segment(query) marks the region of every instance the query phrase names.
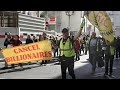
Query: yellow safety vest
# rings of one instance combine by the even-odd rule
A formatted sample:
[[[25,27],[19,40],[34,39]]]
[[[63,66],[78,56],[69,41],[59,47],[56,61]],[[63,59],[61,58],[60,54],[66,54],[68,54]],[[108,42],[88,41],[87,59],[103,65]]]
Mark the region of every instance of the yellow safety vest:
[[[66,57],[70,57],[75,56],[75,53],[74,48],[72,44],[72,43],[69,38],[68,38],[64,46],[63,43],[63,39],[61,39],[60,44],[60,56],[64,56],[63,55]]]
[[[111,46],[110,47],[110,51],[111,55],[114,55],[115,53],[115,48]]]

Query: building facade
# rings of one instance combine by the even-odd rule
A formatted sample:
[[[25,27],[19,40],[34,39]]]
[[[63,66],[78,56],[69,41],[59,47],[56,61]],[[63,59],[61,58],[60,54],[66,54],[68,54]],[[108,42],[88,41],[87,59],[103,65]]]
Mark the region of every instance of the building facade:
[[[41,16],[46,18],[48,21],[48,19],[53,17],[54,18],[56,19],[55,24],[50,24],[49,22],[48,29],[49,30],[51,30],[49,31],[53,30],[58,33],[61,33],[61,31],[64,27],[65,28],[69,27],[69,20],[70,22],[70,31],[75,32],[77,32],[79,29],[81,21],[81,11],[74,11],[74,13],[71,17],[70,15],[70,21],[69,18],[66,14],[65,11],[45,11],[45,12],[41,14]]]
[[[20,36],[20,38],[24,44],[27,37],[27,35],[36,36],[38,38],[39,35],[43,33],[41,32],[46,32],[45,29],[45,18],[38,17],[36,16],[31,16],[36,14],[34,13],[32,14],[31,12],[31,15],[27,15],[22,13],[18,13],[17,11],[0,11],[0,42],[1,40],[0,44],[0,48],[2,45],[2,48],[4,44],[3,44],[6,37],[5,38],[6,34],[6,33],[10,32],[12,36],[13,35],[17,35],[16,34]]]

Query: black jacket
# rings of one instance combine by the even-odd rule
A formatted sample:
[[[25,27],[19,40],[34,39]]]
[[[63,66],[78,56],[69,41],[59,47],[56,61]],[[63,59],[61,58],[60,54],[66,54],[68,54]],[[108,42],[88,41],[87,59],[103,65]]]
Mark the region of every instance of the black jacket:
[[[31,39],[26,39],[26,44],[33,43],[33,40]]]
[[[12,41],[13,43],[13,38],[10,38],[10,41],[7,37],[4,42],[4,46],[7,48],[9,44],[11,44]]]

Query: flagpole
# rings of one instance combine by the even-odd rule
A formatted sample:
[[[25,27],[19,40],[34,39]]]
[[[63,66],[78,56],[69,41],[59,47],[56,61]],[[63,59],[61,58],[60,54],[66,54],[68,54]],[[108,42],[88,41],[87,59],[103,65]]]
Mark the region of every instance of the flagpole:
[[[94,27],[94,33],[95,31],[95,25]]]
[[[96,19],[95,12],[93,11],[95,19],[95,25],[97,25],[98,27],[99,30],[99,25],[98,24]],[[94,33],[95,31],[95,26],[94,27]]]
[[[85,32],[85,25],[84,27],[84,34]],[[85,22],[85,18],[83,17],[84,22]]]

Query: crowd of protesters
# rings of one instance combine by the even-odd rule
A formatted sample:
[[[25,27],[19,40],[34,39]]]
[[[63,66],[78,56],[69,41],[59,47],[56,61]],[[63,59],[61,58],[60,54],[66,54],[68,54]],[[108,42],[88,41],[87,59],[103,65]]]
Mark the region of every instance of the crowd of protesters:
[[[62,30],[63,36],[61,39],[56,38],[58,37],[50,36],[48,37],[46,33],[42,32],[44,33],[41,35],[40,34],[38,40],[36,36],[31,37],[30,35],[27,36],[26,43],[24,44],[28,44],[41,41],[44,40],[50,40],[52,45],[51,46],[53,54],[53,57],[57,57],[61,65],[62,78],[65,79],[66,79],[66,70],[68,66],[69,73],[74,80],[76,78],[74,72],[74,63],[72,62],[78,61],[80,60],[80,56],[89,54],[89,62],[90,62],[92,66],[91,70],[92,72],[90,73],[94,74],[96,70],[97,65],[98,61],[100,64],[102,60],[103,62],[103,66],[105,66],[105,74],[103,75],[107,75],[112,76],[113,69],[113,65],[114,57],[114,55],[116,59],[119,59],[120,57],[120,37],[114,38],[114,42],[108,42],[110,41],[103,39],[105,38],[97,37],[96,38],[96,34],[94,31],[91,36],[87,35],[83,35],[79,32],[77,36],[69,36],[69,30],[66,28],[65,28]],[[5,40],[4,45],[6,48],[11,47],[18,46],[22,45],[22,42],[20,40],[18,35],[16,35],[13,37],[9,32]],[[37,61],[37,64],[41,65],[45,65],[50,61],[48,60],[42,60],[41,62]],[[15,71],[15,66],[13,63],[11,66],[13,71]],[[23,69],[23,64],[21,63],[19,63],[19,65],[21,68],[22,71]],[[8,66],[6,62],[5,63],[5,67],[3,68],[8,68]],[[31,62],[28,62],[28,64],[31,64]],[[103,67],[99,65],[98,65],[98,67]],[[110,71],[109,68],[109,63],[110,65]],[[73,50],[74,48],[74,52]]]

